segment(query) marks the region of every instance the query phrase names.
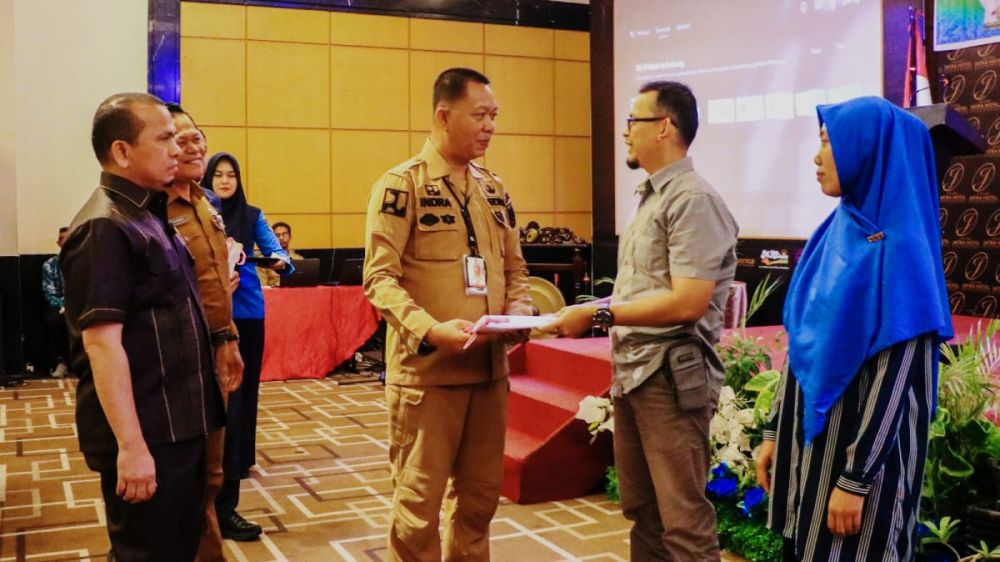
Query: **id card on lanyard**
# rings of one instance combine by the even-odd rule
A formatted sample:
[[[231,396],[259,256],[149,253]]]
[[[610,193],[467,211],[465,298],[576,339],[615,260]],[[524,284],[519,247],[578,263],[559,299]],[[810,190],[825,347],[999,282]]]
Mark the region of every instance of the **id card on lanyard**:
[[[487,290],[486,265],[484,259],[480,256],[474,255],[465,255],[464,262],[466,289],[466,295],[487,295]]]
[[[459,205],[459,209],[467,230],[467,237],[470,253],[463,258],[463,265],[465,285],[465,294],[470,295],[482,296],[487,295],[487,271],[485,259],[478,252],[478,240],[475,232],[471,215],[468,208],[468,201],[463,202],[458,196],[449,178],[445,177],[444,181],[446,186]]]

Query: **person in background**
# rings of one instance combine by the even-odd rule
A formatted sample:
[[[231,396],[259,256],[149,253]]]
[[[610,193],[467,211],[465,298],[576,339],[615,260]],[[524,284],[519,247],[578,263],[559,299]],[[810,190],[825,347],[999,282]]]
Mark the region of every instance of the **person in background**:
[[[526,339],[527,333],[513,333],[509,339],[473,336],[464,330],[484,314],[531,314],[526,265],[521,250],[513,206],[500,178],[474,162],[485,154],[495,129],[498,107],[487,78],[475,70],[454,67],[438,75],[433,90],[431,134],[419,154],[386,172],[373,186],[367,211],[364,286],[367,297],[388,322],[386,399],[389,419],[389,457],[394,487],[387,540],[390,560],[440,560],[489,561],[489,525],[496,510],[501,487],[509,385],[506,343]],[[449,483],[443,554],[439,527],[441,507]]]
[[[67,374],[68,348],[68,337],[64,315],[64,286],[59,264],[59,258],[58,254],[47,259],[42,266],[42,289],[44,300],[43,314],[48,336],[48,350],[52,367],[50,373],[53,378],[62,378]],[[63,247],[69,228],[61,227],[58,232],[57,245],[60,249]]]
[[[216,500],[216,509],[222,537],[243,541],[256,540],[262,531],[260,526],[245,519],[236,510],[239,504],[240,480],[247,477],[255,461],[255,442],[259,386],[264,343],[264,298],[254,264],[248,261],[239,267],[239,284],[233,295],[233,319],[239,334],[239,350],[244,362],[244,373],[241,385],[229,395],[223,464],[224,480]],[[221,152],[211,157],[201,183],[202,187],[213,191],[221,201],[222,214],[227,234],[242,245],[245,253],[250,256],[257,247],[262,255],[276,258],[270,265],[274,270],[286,274],[294,271],[289,258],[274,235],[261,210],[248,204],[242,183],[238,161],[232,154]]]
[[[272,224],[272,229],[280,243],[282,248],[287,252],[291,259],[304,259],[302,255],[299,254],[290,248],[290,243],[292,239],[292,230],[290,224],[280,221]]]
[[[297,261],[305,258],[290,248],[290,244],[292,237],[292,231],[290,225],[285,222],[279,221],[272,224],[272,229],[282,248],[288,255],[292,259]],[[273,287],[280,286],[280,276],[274,269],[263,264],[258,264],[257,273],[262,285],[266,287]]]
[[[205,437],[224,425],[225,415],[222,397],[214,373],[209,333],[188,249],[167,220],[167,188],[175,178],[180,151],[174,139],[176,130],[164,102],[146,93],[115,94],[100,104],[93,119],[92,145],[102,169],[100,184],[73,220],[59,259],[65,283],[65,314],[71,339],[72,371],[78,375],[76,419],[80,449],[89,468],[99,473],[111,550],[108,559],[120,562],[189,562],[195,559],[204,523],[205,468]]]
[[[953,332],[942,264],[937,181],[929,132],[919,119],[879,97],[866,97],[818,108],[820,147],[814,161],[821,190],[826,195],[840,198],[840,204],[809,239],[792,279],[783,311],[788,338],[788,368],[781,377],[756,462],[758,481],[770,495],[769,527],[785,538],[785,561],[913,560],[919,544],[916,534],[922,479],[936,397],[939,343],[951,339]]]
[[[175,178],[168,190],[168,216],[170,223],[183,238],[194,259],[194,268],[215,355],[216,376],[224,398],[239,387],[242,379],[243,364],[238,345],[238,332],[232,317],[231,277],[238,277],[238,272],[229,270],[226,234],[221,214],[211,205],[198,181],[203,177],[206,167],[207,141],[189,114],[176,104],[167,104],[177,132],[175,138],[180,150]],[[199,562],[225,562],[222,538],[215,507],[215,500],[223,482],[222,463],[225,429],[221,428],[209,434],[206,443],[206,461],[207,483],[205,502],[205,526],[197,558]]]

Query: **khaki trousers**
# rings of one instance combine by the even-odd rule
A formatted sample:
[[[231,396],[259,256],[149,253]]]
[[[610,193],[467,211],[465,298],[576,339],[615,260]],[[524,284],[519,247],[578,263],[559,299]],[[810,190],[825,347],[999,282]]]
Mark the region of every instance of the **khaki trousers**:
[[[389,560],[408,562],[442,560],[442,548],[439,528],[441,507],[450,479],[445,514],[444,561],[489,561],[489,526],[498,504],[503,472],[503,455],[509,385],[507,378],[480,384],[422,387],[386,385],[386,397],[389,414],[389,451],[394,489],[388,542]]]
[[[705,493],[710,462],[709,427],[713,408],[692,412],[681,411],[676,405],[676,392],[662,370],[653,374],[646,382],[622,397],[614,400],[614,453],[624,517],[634,522],[630,537],[630,553],[632,562],[662,560],[683,562],[720,561],[714,508]]]

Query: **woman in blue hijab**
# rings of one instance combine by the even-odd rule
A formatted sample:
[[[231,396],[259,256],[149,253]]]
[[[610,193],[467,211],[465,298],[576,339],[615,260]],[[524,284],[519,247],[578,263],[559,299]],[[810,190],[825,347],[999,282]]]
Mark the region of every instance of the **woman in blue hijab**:
[[[809,239],[790,284],[783,317],[789,340],[789,367],[781,380],[757,462],[758,479],[770,495],[769,527],[786,537],[785,560],[912,560],[917,546],[916,531],[929,425],[936,409],[938,345],[953,336],[942,265],[936,177],[930,137],[922,121],[881,98],[865,97],[818,108],[821,147],[814,160],[822,193],[840,199],[840,204]]]

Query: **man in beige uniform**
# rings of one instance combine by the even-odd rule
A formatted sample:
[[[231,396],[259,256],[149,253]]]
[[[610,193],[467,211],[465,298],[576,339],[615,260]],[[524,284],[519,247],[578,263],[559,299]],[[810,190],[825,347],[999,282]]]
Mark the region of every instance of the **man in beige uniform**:
[[[465,350],[471,336],[463,330],[484,314],[530,314],[526,265],[521,252],[512,204],[499,178],[471,161],[484,155],[495,128],[497,106],[487,78],[474,70],[457,68],[444,71],[434,83],[432,134],[418,155],[387,172],[373,187],[367,215],[364,285],[368,298],[388,322],[386,399],[389,412],[389,439],[394,491],[389,537],[390,560],[442,560],[442,548],[438,531],[441,502],[450,478],[451,486],[446,513],[444,559],[489,560],[489,527],[500,493],[508,389],[505,340],[480,336]],[[485,279],[476,279],[476,271],[485,268]]]

